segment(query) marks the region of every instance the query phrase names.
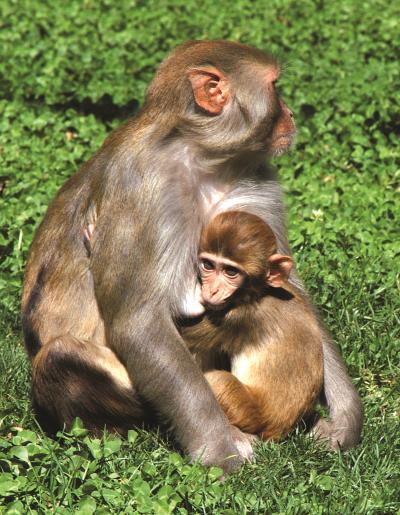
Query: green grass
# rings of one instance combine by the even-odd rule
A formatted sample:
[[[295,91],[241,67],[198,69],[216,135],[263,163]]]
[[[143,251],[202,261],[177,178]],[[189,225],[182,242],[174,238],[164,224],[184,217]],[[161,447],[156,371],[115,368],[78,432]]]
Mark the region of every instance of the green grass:
[[[0,7],[0,513],[96,513],[275,513],[366,513],[387,514],[400,512],[399,361],[399,239],[399,66],[398,59],[399,13],[395,2],[378,1],[312,2],[246,0],[213,2],[177,1],[79,1],[5,0]],[[90,440],[80,426],[52,441],[43,435],[32,417],[29,402],[29,366],[23,350],[19,316],[22,274],[30,242],[49,202],[62,183],[98,148],[105,136],[142,102],[144,89],[161,59],[179,42],[196,38],[234,39],[276,52],[283,58],[285,72],[280,83],[285,98],[295,114],[299,129],[298,146],[288,155],[276,161],[287,196],[290,238],[301,275],[342,351],[365,407],[365,427],[361,444],[346,454],[329,453],[316,445],[300,429],[283,443],[259,445],[255,461],[221,484],[216,471],[188,465],[164,436],[142,431],[132,432],[126,441],[109,437]]]

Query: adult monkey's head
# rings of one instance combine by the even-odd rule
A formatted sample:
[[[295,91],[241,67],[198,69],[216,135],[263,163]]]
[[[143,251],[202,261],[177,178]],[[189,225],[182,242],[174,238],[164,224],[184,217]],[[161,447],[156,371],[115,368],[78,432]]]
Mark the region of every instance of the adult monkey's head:
[[[157,74],[148,89],[145,107],[150,119],[154,121],[155,117],[162,117],[161,127],[168,126],[171,136],[178,134],[185,136],[193,143],[195,137],[196,144],[208,151],[227,156],[242,153],[257,153],[271,156],[281,154],[289,148],[293,141],[296,130],[292,113],[280,98],[275,86],[280,72],[280,67],[277,61],[272,55],[242,44],[226,41],[192,41],[184,44],[176,49],[161,65]]]

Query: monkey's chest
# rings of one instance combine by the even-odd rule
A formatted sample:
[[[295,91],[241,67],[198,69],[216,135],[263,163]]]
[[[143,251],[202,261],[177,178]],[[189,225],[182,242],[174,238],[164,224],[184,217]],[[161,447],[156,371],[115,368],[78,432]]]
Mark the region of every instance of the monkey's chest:
[[[219,180],[212,176],[207,178],[207,176],[201,179],[199,183],[199,195],[198,200],[202,211],[206,217],[210,214],[213,210],[226,196],[230,192],[231,186]]]

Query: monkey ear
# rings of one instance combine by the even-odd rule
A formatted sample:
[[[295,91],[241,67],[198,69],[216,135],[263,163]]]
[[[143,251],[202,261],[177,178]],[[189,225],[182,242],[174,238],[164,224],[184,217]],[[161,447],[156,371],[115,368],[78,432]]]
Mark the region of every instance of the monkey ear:
[[[293,266],[293,259],[289,256],[278,254],[274,254],[268,258],[269,270],[267,274],[267,285],[274,287],[282,287],[283,285],[288,279]]]
[[[210,66],[208,67],[192,68],[188,73],[188,77],[191,83],[196,104],[205,111],[211,114],[220,114],[225,104],[226,105],[230,98],[228,82],[227,78],[216,68]]]

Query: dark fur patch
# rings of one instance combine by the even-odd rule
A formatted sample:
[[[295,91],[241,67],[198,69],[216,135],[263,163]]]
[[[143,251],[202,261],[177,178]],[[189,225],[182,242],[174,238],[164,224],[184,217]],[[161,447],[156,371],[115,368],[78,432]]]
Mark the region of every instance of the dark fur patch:
[[[22,315],[22,327],[24,336],[25,346],[31,359],[38,353],[42,345],[38,334],[33,327],[31,320],[31,315],[35,310],[40,299],[44,281],[44,277],[45,271],[43,266],[38,273],[36,283],[32,289],[25,309]]]
[[[39,337],[37,333],[33,328],[30,319],[26,316],[22,314],[22,326],[24,337],[25,346],[28,353],[31,359],[35,357],[42,345]]]
[[[33,405],[38,421],[46,432],[53,434],[64,427],[69,428],[75,417],[80,417],[86,427],[95,433],[103,431],[105,427],[109,430],[118,432],[122,434],[132,427],[139,424],[150,423],[146,418],[142,400],[133,389],[122,389],[107,372],[99,369],[85,359],[81,359],[78,353],[56,349],[51,349],[39,365],[38,374],[34,374],[33,393]]]

